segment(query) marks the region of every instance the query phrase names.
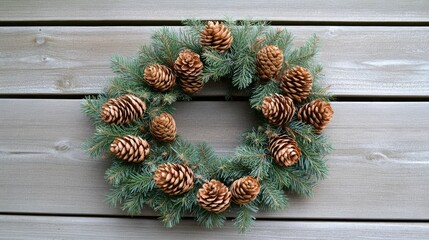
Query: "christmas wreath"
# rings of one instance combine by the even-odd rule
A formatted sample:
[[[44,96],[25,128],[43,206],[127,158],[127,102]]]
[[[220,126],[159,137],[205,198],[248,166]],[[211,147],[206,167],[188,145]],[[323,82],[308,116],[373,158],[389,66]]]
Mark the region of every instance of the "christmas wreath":
[[[332,149],[322,132],[332,117],[333,111],[329,103],[330,97],[320,82],[322,66],[314,63],[313,58],[317,52],[317,37],[313,36],[301,47],[293,48],[291,34],[283,29],[274,29],[265,22],[226,20],[222,22],[186,20],[182,29],[163,28],[152,35],[151,44],[142,47],[136,56],[128,58],[113,56],[112,67],[116,75],[104,94],[86,98],[82,104],[83,111],[91,118],[95,126],[95,134],[83,145],[93,158],[103,157],[111,161],[105,177],[112,188],[106,199],[113,207],[119,206],[131,215],[140,214],[145,205],[159,212],[161,221],[168,227],[176,225],[185,214],[190,214],[202,225],[209,228],[222,226],[227,219],[225,213],[232,210],[234,224],[242,231],[246,231],[255,219],[254,215],[261,209],[276,210],[287,208],[287,193],[295,193],[309,197],[316,183],[327,176],[327,166],[323,157]],[[217,156],[208,144],[194,144],[178,136],[176,132],[177,126],[172,115],[175,101],[190,100],[190,96],[202,89],[205,82],[224,80],[234,89],[249,97],[250,105],[256,114],[261,116],[259,124],[243,134],[242,141],[231,156]]]

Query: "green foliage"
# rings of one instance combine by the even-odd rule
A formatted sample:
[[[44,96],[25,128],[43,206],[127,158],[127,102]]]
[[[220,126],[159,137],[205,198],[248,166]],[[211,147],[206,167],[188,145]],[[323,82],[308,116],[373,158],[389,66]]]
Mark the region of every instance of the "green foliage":
[[[269,82],[258,85],[254,88],[252,96],[250,98],[250,103],[251,107],[255,109],[260,110],[263,101],[266,96],[268,96],[272,95],[276,93],[280,93],[282,91],[277,83],[273,81],[269,81]]]
[[[210,80],[216,81],[224,77],[232,71],[234,64],[231,58],[229,58],[229,54],[222,54],[214,50],[209,49],[211,50],[208,50],[203,53],[203,57],[207,65],[208,66],[204,68],[204,71],[201,77],[204,81],[204,82],[208,82]]]
[[[163,28],[153,33],[151,45],[142,46],[135,57],[112,56],[112,70],[116,75],[103,95],[95,97],[87,97],[82,103],[82,111],[94,122],[95,130],[93,136],[84,143],[84,147],[92,158],[104,157],[113,164],[106,171],[105,178],[112,188],[105,200],[113,207],[119,207],[131,215],[139,215],[144,207],[148,206],[158,212],[161,220],[167,228],[178,224],[185,214],[191,213],[202,226],[209,228],[222,227],[227,220],[226,213],[210,213],[199,206],[196,199],[197,191],[207,180],[216,179],[229,186],[235,180],[248,175],[255,177],[261,184],[261,190],[255,201],[245,205],[237,205],[232,202],[230,209],[235,212],[234,225],[242,232],[246,232],[255,220],[255,215],[260,209],[273,210],[285,209],[288,205],[288,199],[285,192],[290,192],[309,197],[314,186],[327,176],[328,168],[323,157],[332,150],[324,134],[315,134],[313,127],[297,121],[296,117],[285,127],[271,127],[263,117],[259,125],[244,133],[242,141],[231,156],[218,157],[212,148],[206,144],[193,144],[179,136],[172,143],[160,143],[153,138],[148,130],[149,123],[152,118],[164,112],[174,113],[172,104],[178,101],[190,100],[189,96],[183,92],[178,84],[170,91],[162,93],[155,91],[144,82],[144,69],[151,64],[162,64],[172,68],[180,50],[190,49],[200,55],[205,67],[199,78],[206,82],[227,79],[235,89],[239,89],[243,92],[251,92],[250,105],[259,115],[261,104],[264,98],[275,93],[282,93],[277,79],[272,79],[266,82],[260,82],[256,73],[256,53],[266,45],[275,45],[282,49],[286,60],[282,71],[297,65],[305,66],[313,76],[313,89],[309,97],[297,107],[316,99],[328,101],[332,98],[328,93],[322,82],[321,66],[314,63],[313,59],[317,52],[318,41],[316,36],[311,37],[304,45],[296,49],[292,47],[292,35],[285,30],[270,28],[265,22],[243,21],[239,22],[228,20],[223,23],[230,29],[234,40],[230,49],[224,53],[200,46],[200,33],[206,23],[202,21],[193,19],[183,22],[187,26],[180,30]],[[140,119],[131,124],[118,126],[104,123],[100,116],[102,106],[110,98],[115,98],[125,94],[133,94],[146,101],[147,113]],[[155,186],[153,175],[159,165],[164,163],[179,163],[186,164],[192,168],[195,174],[194,187],[191,191],[178,196],[169,196]],[[151,153],[143,163],[135,164],[124,162],[109,153],[110,145],[115,138],[126,135],[135,135],[146,139],[151,147]],[[290,167],[282,167],[274,163],[268,151],[269,138],[267,133],[274,134],[288,134],[296,140],[302,152],[300,162]]]
[[[197,210],[193,212],[198,223],[205,227],[210,229],[213,228],[219,228],[223,226],[226,220],[226,216],[222,213],[215,213],[209,212],[205,210],[200,207],[197,207]]]
[[[305,44],[301,47],[292,51],[287,53],[285,57],[288,61],[288,62],[292,67],[297,65],[302,66],[306,68],[309,68],[313,63],[313,57],[317,54],[318,50],[319,38],[315,35],[313,35],[313,36],[309,38]]]
[[[237,214],[236,212],[237,217],[234,220],[234,225],[239,229],[240,233],[244,233],[249,230],[252,224],[254,223],[255,219],[254,214],[258,212],[259,209],[254,201],[248,204],[244,205],[241,205],[237,210]]]

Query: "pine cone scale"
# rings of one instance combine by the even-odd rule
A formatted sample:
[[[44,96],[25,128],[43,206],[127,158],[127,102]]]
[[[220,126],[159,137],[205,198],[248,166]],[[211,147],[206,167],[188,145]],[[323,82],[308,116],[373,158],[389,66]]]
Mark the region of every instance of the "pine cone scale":
[[[153,118],[150,123],[150,131],[152,135],[155,138],[159,141],[166,142],[170,142],[175,140],[177,132],[176,125],[175,121],[171,114],[167,113],[162,113],[162,114],[158,116]]]
[[[312,85],[313,79],[311,75],[308,70],[303,67],[297,66],[292,69],[284,73],[281,78],[281,82],[280,86],[284,95],[289,97],[293,99],[293,100],[297,102],[301,102],[306,99],[310,94],[312,89]]]
[[[111,124],[128,124],[142,117],[146,110],[146,105],[144,101],[137,97],[133,95],[127,94],[129,95],[124,95],[117,98],[113,98],[108,100],[102,107],[101,113],[101,117],[106,123]]]
[[[146,82],[148,85],[156,90],[163,92],[170,90],[175,85],[176,79],[176,78],[172,70],[171,70],[167,67],[163,65],[155,64],[146,67],[144,73],[144,78]]]
[[[201,207],[210,212],[220,213],[226,210],[230,205],[231,197],[231,193],[225,185],[219,181],[216,180],[212,180],[203,184],[202,188],[199,189],[197,193],[197,201]]]
[[[327,102],[319,100],[315,100],[302,106],[299,110],[297,115],[299,120],[306,123],[313,125],[316,133],[321,133],[326,127],[330,121],[334,113],[330,104]]]
[[[150,151],[150,147],[147,141],[138,136],[126,135],[128,136],[116,138],[110,146],[110,152],[117,156],[119,158],[125,161],[138,163],[143,161],[149,155]]]
[[[280,136],[275,136],[270,139],[269,146],[269,150],[271,155],[275,162],[281,166],[287,166],[285,167],[291,166],[295,164],[300,160],[301,152],[296,141],[288,136],[286,135],[278,135]]]
[[[260,185],[258,181],[254,178],[250,176],[246,176],[237,180],[235,180],[231,186],[232,199],[235,203],[243,205],[248,203],[252,201],[256,198],[260,191]]]
[[[194,182],[194,174],[191,168],[185,165],[181,164],[173,164],[163,164],[159,165],[154,175],[155,185],[159,188],[166,193],[170,195],[179,195],[187,192],[192,189],[194,185],[193,180]]]
[[[293,117],[296,110],[295,106],[290,98],[283,96],[279,94],[274,94],[265,98],[261,106],[263,115],[268,119],[269,123],[275,126],[280,126],[287,123],[292,120]]]
[[[268,45],[261,49],[257,54],[257,69],[258,73],[262,79],[267,80],[265,79],[273,78],[279,72],[282,67],[283,63],[283,52],[276,46],[272,45]]]
[[[222,53],[229,49],[231,46],[233,39],[233,38],[229,29],[221,23],[209,21],[201,32],[200,37],[200,42],[203,47],[210,47]]]
[[[203,81],[199,80],[198,77],[202,72],[203,68],[203,64],[198,54],[194,53],[191,50],[187,49],[180,52],[178,57],[175,62],[174,68],[176,73],[178,77],[179,82],[183,89],[185,93],[192,94],[197,92],[202,89],[203,85]]]

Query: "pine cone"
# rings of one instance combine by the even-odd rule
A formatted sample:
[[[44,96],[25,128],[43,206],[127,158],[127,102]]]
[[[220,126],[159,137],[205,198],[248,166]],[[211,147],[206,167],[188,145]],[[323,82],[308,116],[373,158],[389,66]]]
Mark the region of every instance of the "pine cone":
[[[312,88],[312,77],[306,68],[297,66],[283,74],[280,86],[282,90],[284,95],[290,97],[296,102],[300,102],[304,100],[308,97],[311,92]]]
[[[203,81],[199,80],[198,81],[198,77],[201,73],[203,69],[203,64],[201,60],[199,55],[195,53],[188,49],[187,49],[180,52],[178,57],[175,62],[174,68],[176,73],[178,77],[179,82],[181,85],[185,93],[192,94],[197,92],[202,89],[203,85]]]
[[[146,67],[144,72],[144,76],[145,80],[148,85],[156,90],[163,92],[170,90],[175,84],[176,80],[176,78],[172,70],[165,66],[163,65],[153,64]]]
[[[262,80],[263,79],[267,79],[272,78],[279,72],[282,67],[283,61],[283,54],[281,50],[276,46],[272,45],[268,45],[263,48],[257,53],[257,70]]]
[[[298,114],[298,119],[306,123],[313,125],[316,133],[320,133],[327,125],[330,121],[334,113],[330,103],[324,101],[318,100],[313,100],[313,101],[304,105],[299,109]]]
[[[127,94],[129,95],[124,95],[117,98],[113,98],[108,100],[102,107],[101,114],[102,119],[107,123],[112,124],[127,124],[132,122],[142,117],[146,110],[146,105],[144,101],[137,97],[133,95]]]
[[[170,113],[162,113],[162,114],[152,119],[150,125],[150,131],[153,136],[159,141],[166,142],[170,142],[175,140],[176,136],[176,126],[175,121]]]
[[[225,52],[226,50],[230,48],[233,40],[233,38],[230,31],[226,26],[221,23],[217,22],[208,21],[206,25],[204,30],[202,30],[200,38],[200,42],[202,46],[207,47],[211,47],[221,53]]]
[[[227,187],[221,182],[216,180],[212,180],[203,184],[202,188],[199,189],[197,195],[197,200],[200,206],[206,210],[210,212],[219,213],[225,211],[230,205],[231,197],[231,193]]]
[[[270,96],[266,96],[262,104],[262,112],[264,116],[268,119],[269,123],[275,126],[280,126],[284,124],[289,122],[292,118],[294,114],[296,109],[293,103],[293,100],[288,97],[279,94],[275,94]]]
[[[193,188],[194,184],[194,174],[191,168],[185,165],[181,164],[174,164],[168,163],[170,164],[163,164],[159,165],[154,175],[154,179],[156,186],[166,193],[170,195],[179,195],[183,193],[187,192]]]
[[[269,144],[269,150],[272,157],[276,163],[282,166],[291,166],[295,164],[300,160],[301,152],[296,141],[288,136],[286,135],[280,135],[271,138]]]
[[[234,181],[231,186],[232,199],[235,203],[243,205],[248,203],[252,201],[256,198],[260,191],[260,186],[259,182],[253,177],[251,176],[247,176],[245,177],[244,177]]]
[[[110,146],[110,152],[111,152],[121,159],[128,162],[132,162],[136,163],[141,162],[149,155],[150,151],[150,147],[147,141],[138,136],[126,135],[128,136],[120,137],[116,138]]]

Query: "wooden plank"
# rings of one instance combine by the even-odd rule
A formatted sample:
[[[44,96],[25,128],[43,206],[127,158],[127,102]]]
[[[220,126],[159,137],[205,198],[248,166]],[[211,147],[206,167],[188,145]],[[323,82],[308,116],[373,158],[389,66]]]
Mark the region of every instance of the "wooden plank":
[[[26,2],[10,0],[2,0],[0,11],[0,21],[67,21],[71,20],[78,21],[86,20],[93,21],[128,20],[160,21],[169,20],[175,21],[193,17],[207,19],[221,19],[225,16],[232,16],[238,19],[252,17],[256,19],[264,19],[278,21],[325,21],[356,22],[424,22],[429,20],[429,5],[427,1],[415,0],[402,0],[396,1],[382,0],[378,1],[362,0],[345,0],[341,1],[327,0],[321,4],[317,1],[274,0],[269,3],[262,1],[251,1],[239,0],[235,1],[183,0],[174,1],[170,0],[148,1],[139,1],[135,0],[119,1],[110,0],[100,1],[86,1],[82,0],[74,1],[39,0]]]
[[[149,27],[5,27],[0,29],[0,94],[87,94],[100,92],[108,83],[113,75],[110,69],[110,56],[116,53],[129,56],[137,52],[140,45],[148,43],[150,35],[157,28]],[[313,32],[321,37],[320,61],[325,67],[326,84],[332,85],[331,91],[337,96],[429,96],[429,43],[429,27],[288,27],[290,31],[296,35],[296,45],[300,46]],[[200,94],[205,95],[225,95],[225,84],[211,84]]]
[[[429,176],[429,102],[376,103],[343,102],[333,104],[335,116],[327,132],[336,150],[327,157],[331,169],[329,178],[316,187],[314,197],[309,199],[291,196],[290,208],[286,211],[271,213],[261,213],[259,217],[288,218],[369,219],[429,219],[429,212],[427,184]],[[4,193],[0,199],[0,212],[26,213],[73,214],[123,214],[120,210],[108,208],[103,201],[109,187],[102,178],[109,163],[101,160],[89,159],[80,147],[83,140],[91,136],[92,128],[86,117],[80,113],[79,100],[46,100],[0,99],[0,121],[2,125],[0,132],[0,191]],[[191,102],[178,104],[175,116],[179,131],[184,137],[195,142],[205,141],[214,146],[217,152],[223,154],[230,153],[238,143],[240,133],[252,123],[247,102]],[[142,215],[154,215],[149,210]]]
[[[203,229],[191,220],[185,220],[178,226],[172,229],[165,229],[158,220],[153,220],[137,218],[132,219],[128,218],[66,217],[22,216],[9,216],[1,215],[0,220],[1,225],[0,232],[0,239],[102,239],[147,239],[184,239],[188,240],[197,239],[294,239],[314,239],[321,240],[328,239],[332,240],[349,239],[394,239],[426,239],[429,234],[429,223],[421,223],[351,222],[327,222],[314,221],[310,222],[296,221],[275,221],[257,220],[251,231],[245,235],[240,235],[229,221],[222,229],[209,230]]]

